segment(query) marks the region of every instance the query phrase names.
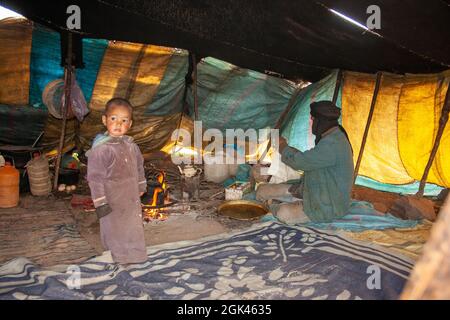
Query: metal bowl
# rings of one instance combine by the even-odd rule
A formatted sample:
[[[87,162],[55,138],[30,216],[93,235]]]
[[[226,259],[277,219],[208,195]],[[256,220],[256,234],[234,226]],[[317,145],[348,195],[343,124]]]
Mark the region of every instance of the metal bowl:
[[[218,211],[220,215],[226,216],[234,219],[241,220],[251,220],[259,218],[264,215],[269,211],[267,207],[263,204],[252,201],[244,200],[230,200],[232,201],[227,201],[223,203],[218,207]]]

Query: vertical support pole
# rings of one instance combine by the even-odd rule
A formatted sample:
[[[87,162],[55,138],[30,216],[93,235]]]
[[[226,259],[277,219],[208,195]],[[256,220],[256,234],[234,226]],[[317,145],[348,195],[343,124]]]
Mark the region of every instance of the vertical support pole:
[[[363,154],[368,134],[372,119],[374,111],[374,108],[376,104],[376,100],[378,95],[379,90],[382,76],[382,72],[378,72],[376,76],[376,80],[375,87],[371,103],[371,105],[366,125],[364,133],[362,140],[360,149],[357,161],[354,172],[353,182],[353,186],[354,185],[359,169]]]
[[[446,94],[443,107],[441,113],[439,121],[439,125],[435,140],[426,166],[422,177],[420,183],[418,192],[415,194],[418,196],[423,196],[426,182],[428,175],[435,157],[437,153],[444,130],[446,125],[448,121],[450,109],[450,83],[449,83]]]
[[[338,98],[339,90],[340,89],[343,77],[343,72],[339,68],[336,81],[336,84],[332,100],[333,104],[336,104],[337,98]]]
[[[193,70],[192,76],[193,74],[193,87],[194,103],[194,107],[195,121],[198,121],[199,116],[198,109],[198,103],[197,84],[197,63],[195,54],[193,52],[192,56]]]
[[[68,37],[68,45],[67,50],[68,50],[66,63],[65,68],[65,77],[64,81],[65,85],[64,91],[65,99],[64,103],[62,107],[63,119],[58,150],[56,163],[53,189],[57,191],[58,185],[59,171],[60,167],[62,151],[64,144],[66,127],[67,119],[67,115],[68,111],[71,106],[71,92],[73,71],[72,62],[72,34],[73,33],[69,32]]]
[[[294,105],[297,97],[302,89],[299,85],[295,90],[290,99],[285,109],[277,121],[277,122],[274,127],[274,129],[280,129],[289,113]],[[272,140],[270,139],[268,144],[267,146],[261,155],[258,161],[262,161],[266,156],[268,152],[272,146]]]

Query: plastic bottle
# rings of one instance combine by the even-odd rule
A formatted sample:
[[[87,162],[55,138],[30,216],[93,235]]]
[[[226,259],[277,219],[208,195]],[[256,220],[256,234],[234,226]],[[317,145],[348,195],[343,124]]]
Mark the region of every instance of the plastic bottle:
[[[5,166],[0,168],[0,208],[9,208],[17,206],[19,202],[19,184],[20,180],[19,171],[9,162],[5,162]]]

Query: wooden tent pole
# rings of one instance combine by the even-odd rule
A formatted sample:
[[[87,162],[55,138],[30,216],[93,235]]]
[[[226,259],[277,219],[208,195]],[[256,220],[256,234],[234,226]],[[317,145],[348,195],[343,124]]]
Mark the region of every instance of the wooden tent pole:
[[[287,106],[279,118],[277,122],[274,127],[274,129],[280,129],[285,119],[291,110],[295,103],[296,99],[302,88],[301,86],[298,86],[295,90],[288,103]],[[264,151],[259,159],[260,161],[264,159],[266,156],[271,147],[271,140],[269,140],[269,143],[267,147]]]
[[[378,72],[376,76],[376,81],[373,95],[372,99],[369,113],[366,125],[361,144],[360,150],[358,156],[357,162],[355,167],[353,179],[353,184],[354,186],[359,169],[363,154],[368,134],[372,119],[376,102],[380,86],[382,76],[382,72]]]
[[[287,106],[281,115],[276,124],[274,128],[277,129],[279,129],[283,123],[285,119],[291,110],[295,103],[295,101],[298,95],[302,88],[301,87],[297,87],[290,99]]]
[[[197,64],[196,57],[194,53],[192,53],[193,73],[192,71],[193,79],[193,87],[194,103],[194,107],[195,121],[198,121],[199,116],[198,109],[198,104],[197,85]]]
[[[71,88],[73,71],[72,62],[72,34],[73,33],[69,32],[68,37],[68,49],[65,68],[65,89],[64,87],[65,102],[62,106],[63,120],[58,150],[56,163],[53,189],[57,191],[58,185],[59,171],[60,167],[62,151],[64,144],[66,127],[67,119],[67,115],[68,111],[71,106]]]
[[[332,100],[333,104],[336,104],[337,98],[338,98],[339,90],[341,86],[341,84],[343,77],[343,73],[339,68],[336,81],[336,84]]]
[[[418,196],[423,196],[426,182],[427,178],[433,162],[438,150],[443,133],[445,128],[448,121],[450,109],[450,81],[449,83],[445,98],[444,103],[439,121],[439,125],[433,147],[431,152],[426,166],[422,177],[420,183],[418,192],[415,194]]]

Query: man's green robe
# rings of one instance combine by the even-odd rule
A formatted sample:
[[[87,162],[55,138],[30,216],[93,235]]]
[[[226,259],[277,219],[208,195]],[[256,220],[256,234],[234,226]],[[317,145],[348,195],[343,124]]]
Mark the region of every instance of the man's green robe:
[[[291,147],[286,147],[282,152],[282,161],[289,166],[296,170],[300,170],[304,171],[303,192],[303,205],[305,214],[314,222],[328,222],[341,217],[347,214],[350,204],[351,192],[353,180],[353,156],[351,146],[343,132],[337,126],[325,134],[313,149],[303,152]]]

